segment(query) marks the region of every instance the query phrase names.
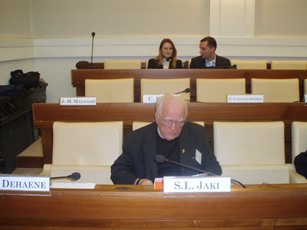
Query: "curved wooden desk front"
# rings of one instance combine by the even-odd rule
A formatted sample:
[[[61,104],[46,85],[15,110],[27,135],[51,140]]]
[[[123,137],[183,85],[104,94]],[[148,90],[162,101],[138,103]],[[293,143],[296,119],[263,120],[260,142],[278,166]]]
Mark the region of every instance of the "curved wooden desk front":
[[[257,229],[307,229],[307,184],[272,185],[264,184],[262,185],[250,185],[245,189],[233,185],[231,193],[199,193],[177,194],[166,194],[158,190],[153,190],[151,185],[147,187],[139,186],[115,186],[99,185],[93,190],[52,189],[49,196],[35,196],[23,194],[12,194],[0,192],[0,229],[123,229],[226,229],[236,230]]]

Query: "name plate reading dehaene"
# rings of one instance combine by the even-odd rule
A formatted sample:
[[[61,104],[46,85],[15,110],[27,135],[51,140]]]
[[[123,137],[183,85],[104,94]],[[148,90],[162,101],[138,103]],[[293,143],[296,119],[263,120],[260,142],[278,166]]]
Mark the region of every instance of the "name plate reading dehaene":
[[[69,106],[89,106],[96,105],[96,97],[61,97],[60,100],[60,105]]]
[[[156,103],[159,97],[163,96],[163,94],[151,94],[153,95],[145,94],[147,95],[143,95],[143,103]]]
[[[250,95],[246,94],[248,95],[228,95],[227,98],[227,102],[230,103],[264,103],[264,96],[262,95]]]
[[[230,177],[202,177],[196,176],[194,177],[165,177],[163,178],[164,188],[164,192],[166,193],[170,193],[197,192],[230,192],[231,190],[231,181]]]
[[[10,175],[2,176],[1,174],[0,179],[0,190],[5,190],[22,191],[26,191],[45,192],[49,192],[50,190],[50,179],[49,177],[37,176],[16,176]]]

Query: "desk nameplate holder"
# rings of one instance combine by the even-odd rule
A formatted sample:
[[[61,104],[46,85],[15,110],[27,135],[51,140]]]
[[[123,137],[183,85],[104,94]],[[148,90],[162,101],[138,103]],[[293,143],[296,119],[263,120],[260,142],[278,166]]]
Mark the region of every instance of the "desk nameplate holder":
[[[97,104],[96,99],[96,97],[61,97],[60,100],[60,105],[65,106],[92,106]]]
[[[8,193],[16,195],[50,195],[50,177],[42,176],[31,176],[11,175],[0,175],[0,190],[1,192],[5,191]],[[24,193],[19,193],[21,192],[26,192]]]
[[[165,193],[183,193],[190,192],[188,193],[194,192],[192,193],[207,192],[230,192],[231,190],[231,178],[229,177],[208,177],[196,176],[188,177],[181,176],[177,177],[164,177],[163,180],[163,189]]]
[[[159,98],[164,95],[162,94],[145,94],[147,95],[143,95],[143,103],[156,103],[158,99]]]
[[[257,95],[248,94],[244,95],[227,95],[227,102],[230,103],[264,103],[264,96],[262,95]]]
[[[143,97],[143,103],[156,103],[159,98],[165,94],[144,94]],[[180,96],[180,94],[178,93],[174,93],[176,94],[171,94],[175,96]]]

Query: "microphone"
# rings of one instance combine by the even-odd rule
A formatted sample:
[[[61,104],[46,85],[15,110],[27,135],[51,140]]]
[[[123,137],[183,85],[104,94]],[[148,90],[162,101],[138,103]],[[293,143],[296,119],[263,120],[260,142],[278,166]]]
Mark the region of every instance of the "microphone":
[[[230,66],[225,66],[219,67],[217,68],[226,69],[237,69],[237,65],[235,64]]]
[[[189,88],[187,88],[182,91],[180,91],[174,94],[188,93],[192,92],[191,91],[191,89]]]
[[[210,172],[205,171],[194,167],[174,161],[170,160],[163,155],[156,155],[155,157],[155,161],[158,163],[162,163],[167,162],[171,164],[175,165],[192,170],[193,171],[204,174],[206,176],[219,176],[219,175],[214,174]],[[240,182],[236,180],[231,178],[231,182],[234,184],[238,184],[242,186],[244,188],[246,188],[246,186]]]
[[[93,63],[93,56],[94,42],[95,32],[92,32],[91,36],[92,34],[92,41],[91,54],[91,67]]]
[[[76,181],[80,179],[81,178],[81,174],[78,172],[73,172],[73,173],[67,176],[63,176],[53,177],[50,178],[51,180],[56,179],[68,179],[72,181]]]
[[[205,68],[212,69],[237,69],[237,65],[233,64],[235,65],[226,66],[214,67],[216,66],[207,67]]]

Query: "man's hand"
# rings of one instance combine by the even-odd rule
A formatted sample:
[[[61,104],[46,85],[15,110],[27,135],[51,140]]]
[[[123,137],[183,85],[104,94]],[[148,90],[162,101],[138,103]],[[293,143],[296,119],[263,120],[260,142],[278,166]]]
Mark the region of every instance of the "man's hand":
[[[141,179],[138,184],[139,185],[153,185],[153,182],[151,180],[147,179]]]

